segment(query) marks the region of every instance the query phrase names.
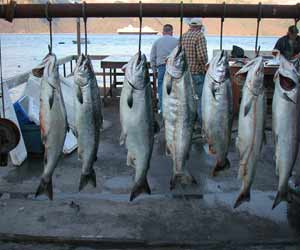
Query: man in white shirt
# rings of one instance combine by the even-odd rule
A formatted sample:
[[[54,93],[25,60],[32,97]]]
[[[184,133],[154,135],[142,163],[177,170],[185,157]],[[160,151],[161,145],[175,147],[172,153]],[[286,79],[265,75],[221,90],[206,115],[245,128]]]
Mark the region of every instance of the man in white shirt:
[[[169,24],[167,24],[163,26],[163,36],[157,40],[155,42],[152,47],[150,57],[150,61],[153,72],[157,77],[158,87],[159,103],[159,107],[161,113],[162,111],[162,90],[163,80],[165,72],[166,66],[166,61],[167,57],[178,44],[178,39],[174,38],[173,35],[173,26]]]

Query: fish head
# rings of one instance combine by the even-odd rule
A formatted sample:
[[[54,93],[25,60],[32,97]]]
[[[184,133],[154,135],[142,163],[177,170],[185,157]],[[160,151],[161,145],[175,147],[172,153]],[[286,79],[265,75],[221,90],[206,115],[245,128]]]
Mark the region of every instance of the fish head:
[[[279,86],[281,91],[284,98],[293,102],[296,103],[298,102],[298,97],[299,81],[300,75],[292,62],[288,61],[284,56],[280,55],[279,57],[280,63],[279,68],[274,77],[274,81],[280,83],[276,86]]]
[[[56,55],[52,53],[50,55],[50,53],[43,59],[42,63],[37,66],[33,69],[32,70],[32,74],[37,77],[40,78],[49,79],[47,80],[54,78],[56,79],[59,78],[57,60]],[[58,81],[53,81],[56,82]]]
[[[264,84],[264,68],[263,57],[260,56],[255,58],[250,61],[239,70],[236,74],[236,76],[241,75],[246,75],[246,79],[245,83],[250,91],[254,94],[256,95],[260,94],[263,91],[264,87],[263,82]]]
[[[183,47],[178,47],[177,45],[177,47],[173,49],[173,50],[167,59],[166,70],[172,77],[176,78],[180,78],[186,70],[187,68],[187,62],[184,49]]]
[[[88,79],[91,77],[93,77],[94,73],[91,61],[89,57],[82,54],[78,59],[76,66],[74,70],[74,77],[75,83],[82,87],[88,84]]]
[[[147,59],[145,55],[137,53],[137,54],[130,59],[126,68],[125,75],[126,78],[130,84],[134,89],[141,90],[145,88],[150,81],[150,78],[148,68]]]
[[[226,51],[222,50],[223,51],[218,52],[212,59],[209,64],[208,70],[207,72],[213,80],[219,83],[221,83],[225,81],[229,78],[230,75],[229,70],[228,56]]]

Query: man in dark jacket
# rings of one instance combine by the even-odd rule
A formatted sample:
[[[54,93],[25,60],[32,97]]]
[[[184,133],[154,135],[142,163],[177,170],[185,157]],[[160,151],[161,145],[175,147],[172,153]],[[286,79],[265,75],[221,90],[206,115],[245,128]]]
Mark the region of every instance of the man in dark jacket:
[[[279,38],[274,48],[275,49],[279,50],[282,55],[286,57],[286,59],[290,60],[298,58],[300,58],[300,37],[296,34],[300,33],[295,25],[293,25],[289,27],[287,35],[283,36],[284,37]]]

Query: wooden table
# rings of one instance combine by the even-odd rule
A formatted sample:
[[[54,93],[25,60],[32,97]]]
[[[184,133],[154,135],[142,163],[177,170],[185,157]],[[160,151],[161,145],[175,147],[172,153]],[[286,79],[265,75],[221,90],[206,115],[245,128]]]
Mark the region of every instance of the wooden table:
[[[101,63],[102,73],[103,77],[104,93],[104,98],[108,97],[108,93],[111,97],[113,96],[112,89],[112,88],[123,84],[123,82],[117,81],[117,76],[124,76],[125,74],[124,72],[120,70],[131,58],[133,56],[128,56],[124,55],[126,56],[109,56],[102,60]],[[149,73],[150,71],[150,76],[152,79],[151,84],[152,82],[153,93],[155,98],[155,102],[157,105],[157,93],[156,78],[151,69],[150,64],[148,61]],[[109,76],[109,84],[110,84],[108,92],[106,90],[106,76]]]
[[[232,82],[233,98],[234,111],[234,115],[238,115],[239,111],[241,92],[241,86],[239,85],[239,81],[235,76],[235,75],[242,67],[243,66],[234,65],[234,64],[230,66],[230,73]],[[267,89],[268,89],[268,93],[267,98],[273,94],[274,88],[273,78],[278,68],[278,66],[265,66],[264,69],[264,84]],[[267,104],[270,104],[270,99],[269,97],[269,103]]]

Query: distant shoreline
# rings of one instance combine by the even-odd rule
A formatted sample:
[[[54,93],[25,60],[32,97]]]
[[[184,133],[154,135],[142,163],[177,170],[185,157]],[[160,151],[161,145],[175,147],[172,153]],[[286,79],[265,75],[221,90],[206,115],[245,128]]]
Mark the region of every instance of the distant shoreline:
[[[46,32],[44,33],[1,33],[0,31],[0,35],[48,35],[50,34]],[[251,35],[223,35],[223,37],[247,37],[247,38],[251,37],[255,38],[255,36]],[[120,34],[114,33],[89,33],[88,36],[91,35],[118,35]],[[282,36],[270,35],[260,35],[259,38],[261,37],[266,38],[278,38]],[[76,33],[53,33],[53,35],[74,35],[74,37],[76,37]],[[218,37],[221,35],[215,34],[207,34],[205,36],[214,37]],[[129,34],[123,35],[122,33],[122,36],[139,36],[136,34]],[[156,35],[152,35],[144,34],[141,36],[161,36],[161,34]],[[83,33],[80,34],[83,35]],[[177,36],[179,35],[174,35]]]

